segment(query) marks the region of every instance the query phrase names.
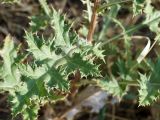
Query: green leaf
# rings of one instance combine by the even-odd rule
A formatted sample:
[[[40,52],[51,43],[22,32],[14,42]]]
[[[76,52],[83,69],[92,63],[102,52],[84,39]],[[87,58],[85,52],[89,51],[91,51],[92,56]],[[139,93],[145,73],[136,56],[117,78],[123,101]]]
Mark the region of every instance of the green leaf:
[[[31,105],[29,106],[31,107],[27,108],[26,109],[23,113],[23,119],[26,120],[34,120],[38,118],[38,114],[39,106],[37,105]]]
[[[77,69],[81,72],[82,76],[93,75],[94,77],[96,76],[100,76],[100,73],[98,69],[98,66],[93,64],[93,63],[88,60],[84,60],[82,56],[79,54],[77,53],[72,56],[74,57],[66,57],[67,62],[68,63],[63,66],[64,67],[64,71],[68,74],[75,72]]]
[[[48,5],[47,4],[47,0],[39,0],[39,2],[41,6],[44,10],[46,15],[48,15],[49,16],[51,12],[51,11]]]
[[[107,78],[104,80],[102,80],[98,81],[98,85],[104,90],[114,95],[115,96],[116,96],[120,99],[126,94],[127,90],[127,86],[125,85],[120,85],[117,80],[113,77],[112,77],[110,81],[109,78]]]
[[[58,60],[63,57],[61,56],[63,55],[59,54],[57,55],[54,50],[51,49],[51,44],[52,40],[51,42],[50,40],[48,44],[46,39],[45,41],[42,37],[42,39],[37,36],[33,36],[33,34],[31,33],[27,33],[26,31],[26,39],[29,47],[28,50],[32,55],[33,53],[33,55],[36,60],[46,62],[46,64],[50,65],[51,66]]]
[[[57,70],[53,67],[48,71],[49,79],[50,79],[47,83],[48,87],[51,89],[55,88],[61,90],[62,92],[65,91],[65,92],[69,91],[69,87],[70,89],[69,85],[70,85],[68,81],[63,78],[65,77],[60,74],[60,71]]]
[[[12,113],[14,117],[18,114],[21,113],[23,114],[23,118],[26,120],[33,120],[37,119],[38,109],[39,111],[40,106],[39,106],[37,101],[37,105],[35,104],[33,103],[35,102],[31,102],[30,98],[26,98],[29,96],[21,95],[17,93],[16,96],[10,96],[10,100],[12,104]]]
[[[99,65],[94,64],[94,59],[97,57],[103,59],[104,57],[102,53],[104,51],[100,49],[98,45],[92,46],[83,41],[83,44],[78,44],[81,40],[75,32],[71,31],[71,25],[67,24],[62,15],[58,12],[53,9],[51,10],[47,4],[46,0],[38,0],[45,11],[44,16],[32,18],[31,27],[36,27],[31,29],[31,32],[27,32],[25,37],[28,45],[28,49],[23,53],[23,51],[19,51],[26,57],[21,58],[21,53],[18,52],[10,36],[6,38],[4,46],[0,52],[2,59],[0,66],[0,75],[1,79],[0,84],[0,88],[3,92],[8,90],[10,97],[9,101],[10,101],[12,105],[12,113],[15,117],[17,114],[21,114],[25,120],[33,120],[37,119],[37,114],[40,106],[49,101],[55,101],[61,99],[65,97],[64,95],[60,95],[59,93],[69,93],[70,85],[68,80],[68,75],[76,71],[79,69],[83,76],[92,75],[95,77],[100,76],[100,72],[98,69]],[[49,25],[54,29],[54,33],[49,36],[43,37],[39,37],[35,32],[39,32],[44,26]],[[44,21],[36,21],[42,17]]]
[[[65,23],[64,18],[64,16],[61,16],[60,13],[59,14],[56,10],[52,9],[51,22],[52,27],[55,31],[55,45],[58,46],[67,46],[71,44],[69,33],[70,29],[71,26]]]
[[[15,116],[20,113],[23,113],[23,115],[27,115],[31,117],[30,115],[31,113],[33,114],[34,112],[35,116],[31,116],[33,117],[37,117],[37,113],[35,113],[35,110],[30,107],[31,106],[35,105],[35,103],[38,108],[40,103],[41,103],[41,99],[42,101],[45,97],[50,96],[44,85],[44,81],[43,83],[42,79],[33,79],[25,77],[23,77],[24,83],[19,87],[21,88],[17,88],[16,92],[12,96],[11,103],[12,101],[12,112],[14,116]],[[39,108],[36,110],[37,112]],[[34,119],[29,119],[32,120]]]
[[[67,92],[69,89],[69,82],[65,79],[64,78],[64,77],[61,73],[60,75],[60,71],[57,70],[57,69],[52,66],[53,67],[46,66],[48,65],[44,65],[37,67],[35,67],[34,70],[30,67],[32,66],[26,65],[22,65],[21,64],[20,69],[22,72],[22,74],[30,78],[35,79],[36,82],[37,80],[37,83],[40,79],[42,81],[38,84],[42,84],[42,85],[46,84],[48,86],[44,86],[47,87],[47,90],[55,89]],[[42,92],[46,90],[44,89],[42,89]],[[44,95],[46,94],[46,96],[47,96],[46,92]]]
[[[28,51],[32,53],[35,58],[35,59],[40,60],[44,60],[46,58],[51,58],[52,57],[51,54],[49,47],[46,47],[46,46],[43,40],[38,38],[37,36],[33,36],[33,33],[27,33],[26,31],[26,39],[29,47]],[[46,51],[42,50],[42,48],[46,48]],[[38,45],[38,43],[41,43],[41,46]]]
[[[19,64],[19,66],[18,66],[21,73],[23,75],[27,77],[34,78],[32,79],[37,79],[41,77],[39,76],[41,76],[48,70],[46,66],[44,65],[38,66],[35,64],[31,65],[27,64]]]
[[[144,24],[150,22],[148,21],[153,21],[154,19],[154,22],[152,22],[149,24],[148,24],[151,31],[155,32],[155,33],[159,34],[160,30],[159,25],[160,21],[159,17],[160,19],[160,11],[159,10],[155,10],[153,6],[151,4],[151,0],[147,0],[147,3],[144,11],[146,15],[146,21],[145,19]]]
[[[145,4],[144,5],[145,1],[146,0],[134,0],[133,3],[133,12],[135,16],[139,14],[142,14],[143,8]]]
[[[11,103],[12,101],[12,112],[15,117],[18,113],[21,113],[25,116],[23,117],[28,117],[29,120],[34,120],[37,116],[37,112],[40,107],[40,105],[45,103],[46,101],[51,100],[55,101],[56,100],[62,98],[62,96],[58,95],[46,86],[46,82],[49,80],[50,83],[50,79],[52,80],[54,79],[48,78],[50,77],[48,73],[43,69],[45,67],[38,67],[34,69],[36,70],[32,70],[31,67],[26,67],[29,69],[25,69],[24,67],[25,66],[21,67],[23,78],[22,76],[23,81],[23,85],[22,83],[19,89],[19,87],[17,88],[15,93],[12,96]],[[54,87],[56,84],[58,87],[56,88],[61,90],[61,88],[62,86],[58,86],[60,84],[54,82]],[[26,77],[25,75],[28,75],[29,70],[33,71],[35,72]],[[61,84],[62,85],[63,85],[63,81],[60,81],[60,78],[59,80]],[[35,117],[34,118],[34,119],[31,118]]]
[[[101,43],[97,44],[94,45],[92,51],[93,49],[93,54],[98,58],[99,58],[105,62],[105,58],[104,60],[105,55],[103,54],[104,52],[104,50],[100,49],[100,44]]]
[[[132,81],[138,77],[137,75],[137,71],[136,73],[133,69],[134,66],[135,68],[136,62],[129,59],[126,61],[119,59],[118,60],[116,63],[118,69],[114,70],[117,72],[118,72],[119,75],[122,80],[131,81]]]
[[[9,35],[5,38],[4,43],[5,41],[3,49],[0,50],[0,54],[3,60],[3,63],[0,69],[1,69],[1,78],[4,80],[0,82],[0,89],[8,90],[13,88],[19,84],[20,80],[20,76],[21,76],[20,74],[17,66],[15,60],[17,56],[16,46],[15,48],[14,43],[14,42],[12,38]]]
[[[143,106],[148,105],[149,105],[159,98],[160,96],[160,80],[159,82],[160,74],[160,59],[158,59],[157,63],[153,66],[153,70],[151,75],[149,76],[151,77],[148,77],[145,75],[140,74],[140,78],[139,83],[140,87],[139,92],[139,104]]]

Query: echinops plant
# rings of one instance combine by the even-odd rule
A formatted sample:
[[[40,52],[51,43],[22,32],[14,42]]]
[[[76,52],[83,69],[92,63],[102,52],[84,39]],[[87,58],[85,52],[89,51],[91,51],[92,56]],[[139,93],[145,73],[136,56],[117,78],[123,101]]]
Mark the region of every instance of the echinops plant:
[[[108,92],[121,99],[129,90],[129,86],[136,86],[138,89],[139,105],[143,106],[151,104],[160,97],[160,58],[155,59],[158,62],[154,62],[147,60],[143,61],[146,56],[155,44],[159,42],[159,33],[160,11],[154,8],[151,4],[151,0],[136,0],[132,1],[108,0],[109,1],[104,0],[102,5],[99,3],[95,10],[91,14],[91,2],[83,0],[84,4],[87,4],[88,10],[88,20],[92,23],[88,31],[92,33],[94,41],[87,41],[87,35],[85,39],[80,37],[71,27],[75,24],[70,24],[62,14],[63,13],[58,12],[53,8],[48,6],[46,0],[38,0],[43,10],[42,14],[30,17],[30,29],[25,31],[25,37],[28,47],[25,51],[20,51],[21,46],[14,43],[13,38],[9,35],[5,38],[3,47],[0,51],[0,54],[2,58],[0,65],[0,75],[1,79],[0,84],[0,88],[1,92],[9,91],[9,95],[8,99],[11,104],[13,117],[15,117],[19,114],[22,114],[24,120],[35,120],[38,116],[38,111],[46,102],[54,102],[58,100],[65,99],[66,95],[70,92],[70,82],[68,79],[69,75],[76,74],[78,70],[83,78],[91,77],[89,78],[96,80],[96,84]],[[152,32],[156,35],[154,43],[151,46],[149,43],[147,48],[146,46],[137,59],[132,59],[131,44],[132,33],[143,27],[144,26],[148,26]],[[145,19],[142,23],[127,29],[117,18],[118,13],[123,3],[131,2],[133,4],[132,9],[135,16],[139,14],[145,14]],[[105,34],[111,22],[117,25],[122,29],[123,32],[111,38],[106,38]],[[96,25],[96,20],[94,24],[94,19],[97,18],[97,13],[103,17],[103,26],[100,31],[94,33],[92,25]],[[48,26],[52,29],[52,33],[48,36],[39,35],[38,31],[47,29]],[[122,50],[112,42],[120,40],[124,40],[124,49]],[[101,65],[106,66],[110,62],[111,62],[110,72],[101,70]],[[1,3],[18,2],[13,0],[1,0]],[[114,63],[106,60],[107,58],[114,57],[116,58]],[[147,73],[140,73],[139,69]],[[90,15],[95,13],[95,18]]]

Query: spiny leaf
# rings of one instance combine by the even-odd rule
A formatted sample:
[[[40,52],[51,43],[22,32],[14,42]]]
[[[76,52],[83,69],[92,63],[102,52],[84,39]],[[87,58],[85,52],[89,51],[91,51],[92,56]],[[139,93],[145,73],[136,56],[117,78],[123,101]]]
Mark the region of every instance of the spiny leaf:
[[[26,31],[26,39],[29,47],[28,51],[32,53],[35,58],[35,59],[40,60],[44,60],[46,58],[51,58],[52,57],[49,46],[47,47],[42,39],[39,38],[35,36],[34,37],[32,33],[27,33]],[[45,51],[43,50],[42,49],[42,48],[46,48]],[[42,43],[41,44],[39,47],[38,43]]]
[[[149,105],[159,98],[160,94],[160,80],[159,82],[160,74],[160,59],[158,59],[157,63],[153,66],[153,70],[151,75],[150,77],[146,77],[146,75],[144,75],[140,74],[140,79],[139,83],[140,87],[139,92],[139,101],[140,105],[146,106],[144,105]]]
[[[58,12],[53,9],[51,10],[47,4],[45,0],[39,0],[45,12],[44,19],[47,23],[46,24],[51,26],[54,30],[54,33],[49,36],[46,41],[43,37],[38,37],[38,35],[31,33],[34,31],[26,32],[26,40],[28,44],[28,48],[26,52],[25,51],[26,57],[26,63],[21,62],[21,60],[14,60],[19,58],[19,54],[17,55],[16,47],[14,45],[13,40],[9,37],[6,38],[4,46],[0,53],[2,58],[3,58],[2,63],[0,66],[0,73],[2,80],[0,86],[3,91],[8,91],[10,95],[10,101],[12,104],[12,112],[14,116],[15,116],[21,112],[25,120],[35,120],[37,116],[38,110],[46,101],[54,101],[62,98],[66,96],[58,95],[56,91],[62,92],[68,92],[70,87],[69,81],[67,79],[69,74],[79,69],[83,76],[90,75],[96,76],[100,76],[100,73],[98,69],[98,65],[95,65],[93,61],[95,57],[103,58],[102,51],[96,46],[91,46],[87,48],[88,44],[78,45],[80,39],[75,32],[70,31],[71,25],[67,24],[62,15]],[[35,29],[36,32],[38,32],[44,24],[42,23],[40,27]],[[34,21],[36,26],[38,24]],[[12,88],[11,90],[7,88]]]
[[[93,55],[94,53],[96,57],[99,58],[105,62],[105,58],[104,60],[105,55],[103,54],[104,50],[100,49],[100,44],[97,44],[93,46]]]
[[[160,21],[159,17],[160,19],[160,11],[159,10],[155,10],[153,6],[151,4],[151,0],[147,0],[146,6],[144,11],[146,15],[146,19],[144,23],[147,23],[149,21],[154,21],[152,20],[157,19],[155,21],[150,23],[149,26],[150,30],[158,34],[159,34],[160,30],[159,25]]]
[[[71,43],[69,35],[70,28],[71,26],[65,23],[64,18],[64,16],[61,16],[60,13],[59,14],[56,10],[52,9],[51,21],[52,27],[55,31],[55,45],[58,46],[67,46],[71,44],[70,41]]]
[[[4,43],[5,41],[3,49],[1,49],[0,54],[3,59],[3,63],[1,67],[1,77],[3,80],[3,82],[0,82],[0,89],[8,90],[13,88],[17,85],[19,84],[20,80],[20,76],[21,76],[19,72],[18,68],[15,62],[16,56],[17,58],[17,53],[15,45],[14,47],[14,42],[12,38],[9,35],[5,38]]]
[[[35,103],[33,102],[36,101],[36,104],[39,106],[38,104],[40,104],[40,100],[43,98],[44,99],[47,95],[48,97],[48,93],[45,87],[43,82],[42,82],[40,78],[40,80],[30,79],[32,78],[23,77],[23,78],[25,81],[17,91],[16,91],[15,95],[13,95],[11,100],[12,104],[12,112],[15,117],[18,113],[23,113],[27,114],[27,110],[29,112],[28,115],[31,113],[34,113],[34,109],[31,109],[30,106],[31,106]],[[31,103],[31,100],[35,100],[33,101]],[[37,117],[37,113],[36,116],[34,117]],[[30,120],[32,120],[31,118]]]
[[[132,80],[136,79],[137,75],[137,72],[136,72],[132,70],[131,71],[132,66],[136,64],[136,62],[132,60],[127,59],[129,60],[126,61],[122,60],[123,59],[118,59],[118,62],[117,60],[116,65],[118,69],[116,69],[116,71],[119,75],[122,80],[130,81],[134,81]]]
[[[34,58],[37,60],[41,61],[45,61],[46,63],[46,64],[50,64],[52,66],[54,63],[55,62],[59,59],[63,57],[62,56],[61,54],[57,55],[51,48],[51,46],[50,42],[53,42],[51,41],[50,40],[48,44],[47,41],[40,38],[36,36],[32,36],[34,35],[31,33],[27,33],[26,31],[26,39],[29,47],[28,51],[32,54],[33,54]],[[39,43],[42,45],[37,44]],[[48,62],[46,62],[47,60]]]
[[[39,106],[37,105],[31,105],[29,106],[31,107],[27,108],[26,109],[23,113],[23,119],[26,120],[34,120],[38,118],[38,114]]]
[[[47,84],[50,89],[51,89],[55,88],[60,90],[63,91],[67,92],[69,89],[69,82],[63,78],[65,77],[61,75],[60,72],[53,67],[48,71],[48,76],[49,74],[48,78],[49,76],[49,80]]]
[[[41,76],[47,71],[47,67],[45,65],[37,66],[36,64],[32,65],[26,64],[19,64],[19,66],[18,66],[21,73],[23,75],[27,77],[34,78],[32,79],[37,79]],[[35,67],[32,67],[33,66]]]
[[[45,101],[49,99],[50,100],[54,100],[54,101],[58,99],[62,98],[62,96],[51,94],[52,92],[52,90],[48,89],[47,88],[45,84],[45,83],[48,79],[48,75],[47,77],[45,72],[45,75],[42,75],[36,79],[37,75],[36,77],[28,76],[30,77],[23,76],[23,84],[21,84],[20,88],[17,88],[16,92],[12,96],[11,102],[12,102],[13,107],[12,112],[14,116],[18,114],[19,113],[23,113],[24,117],[27,116],[29,116],[30,117],[27,119],[32,120],[34,119],[28,119],[33,117],[37,117],[37,112],[41,104],[45,103]],[[21,73],[24,75],[26,75],[22,73],[27,73],[25,72]],[[29,115],[31,114],[35,115],[33,116]],[[36,109],[32,109],[35,107],[36,107]],[[42,73],[44,72],[41,72],[38,74]],[[25,71],[25,69],[22,70]],[[39,71],[41,70],[36,70]]]
[[[53,67],[46,66],[48,65],[44,65],[37,67],[35,67],[34,70],[29,65],[25,66],[24,65],[22,66],[21,64],[21,70],[23,75],[28,76],[30,78],[35,79],[33,80],[38,82],[38,83],[43,85],[45,84],[48,86],[45,86],[49,92],[50,90],[55,88],[55,89],[63,91],[68,91],[69,89],[69,82],[66,80],[65,80],[63,75],[61,74],[60,73],[57,69],[52,66]],[[42,89],[42,91],[45,91],[45,89]],[[37,81],[41,81],[40,83]],[[36,91],[36,88],[35,89]],[[47,97],[47,94],[46,95]]]
[[[107,78],[104,80],[98,81],[98,85],[104,90],[114,95],[115,97],[116,95],[119,99],[123,98],[121,97],[125,95],[127,90],[127,86],[120,85],[116,79],[112,77],[112,78],[110,81],[109,78]]]
[[[14,117],[18,114],[21,113],[23,114],[23,118],[26,120],[35,120],[37,117],[38,112],[39,108],[39,107],[38,103],[34,104],[34,103],[29,100],[31,99],[26,98],[26,97],[25,95],[21,95],[17,94],[16,96],[10,96],[10,98],[12,105],[12,113]]]
[[[140,75],[141,79],[139,82],[140,87],[139,92],[139,105],[144,106],[149,105],[155,101],[158,97],[159,96],[159,92],[157,88],[154,87],[156,86],[152,86],[154,85],[150,82],[150,78],[147,78],[146,75],[142,75],[142,74]]]
[[[65,70],[67,74],[75,72],[78,68],[82,74],[82,76],[85,75],[83,76],[91,75],[96,76],[100,76],[99,69],[98,71],[98,66],[97,66],[92,63],[88,61],[90,60],[84,60],[82,56],[79,54],[77,53],[72,56],[74,57],[69,58],[71,57],[68,57],[66,58],[67,62],[66,66],[65,64],[64,67],[65,69],[63,70]]]

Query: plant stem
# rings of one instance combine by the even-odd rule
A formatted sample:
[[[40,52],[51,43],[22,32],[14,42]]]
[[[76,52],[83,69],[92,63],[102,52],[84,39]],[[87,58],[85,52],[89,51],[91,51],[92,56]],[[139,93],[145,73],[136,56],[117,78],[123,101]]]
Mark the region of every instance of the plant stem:
[[[144,24],[140,24],[126,31],[125,33],[123,32],[118,35],[115,36],[108,40],[103,42],[104,41],[100,41],[103,43],[100,45],[101,47],[109,43],[110,42],[111,42],[116,39],[118,39],[124,35],[124,34],[128,34],[134,31],[139,29],[144,26]]]
[[[148,22],[147,22],[137,25],[134,27],[128,30],[124,33],[125,32],[118,34],[120,35],[117,35],[106,41],[102,41],[104,40],[100,41],[101,43],[100,47],[102,47],[110,42],[111,42],[117,39],[117,40],[125,34],[128,34],[137,30],[141,28],[146,25],[150,24],[158,20],[159,18],[160,20],[160,16],[158,16],[158,17]]]
[[[98,13],[107,8],[111,6],[123,3],[130,2],[133,0],[123,0],[125,1],[121,1],[110,3],[108,3],[103,5],[99,8],[98,9],[97,11]]]
[[[94,6],[92,15],[91,22],[89,26],[89,31],[87,37],[87,41],[90,43],[92,43],[93,39],[93,35],[96,27],[97,21],[97,11],[99,3],[100,0],[95,0],[94,2]]]

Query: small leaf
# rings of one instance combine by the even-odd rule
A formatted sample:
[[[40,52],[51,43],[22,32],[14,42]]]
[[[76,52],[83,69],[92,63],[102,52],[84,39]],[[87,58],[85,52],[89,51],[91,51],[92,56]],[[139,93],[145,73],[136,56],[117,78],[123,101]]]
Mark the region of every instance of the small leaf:
[[[140,105],[144,106],[149,105],[155,101],[160,97],[160,80],[159,82],[160,74],[160,59],[158,59],[158,60],[154,66],[153,65],[153,70],[150,76],[148,77],[145,75],[140,74],[140,78],[139,83],[140,87],[139,92],[139,101]]]
[[[123,96],[126,94],[127,87],[119,84],[117,80],[116,79],[112,77],[112,78],[110,81],[107,77],[105,80],[98,81],[98,85],[104,90],[114,95],[115,96],[117,96],[120,100],[122,97]]]
[[[67,92],[69,89],[69,85],[70,85],[68,81],[63,78],[65,77],[61,75],[60,72],[53,67],[48,71],[49,82],[48,80],[47,84],[50,89],[51,89],[55,88],[61,90],[63,93],[63,91]]]
[[[146,15],[146,21],[145,19],[144,24],[146,24],[149,26],[150,30],[158,34],[159,34],[160,30],[159,25],[160,21],[159,17],[160,19],[160,11],[159,10],[155,10],[153,6],[150,4],[152,3],[151,0],[147,0],[147,3],[144,11]],[[150,23],[151,24],[147,24],[149,21]],[[151,20],[153,22],[150,22]]]
[[[100,44],[96,44],[98,45],[94,45],[93,48],[93,55],[94,53],[96,57],[101,59],[101,61],[102,59],[105,64],[105,58],[104,60],[105,55],[103,54],[104,50],[102,50],[98,47],[100,47]]]
[[[60,13],[59,13],[55,10],[53,8],[51,18],[51,23],[52,27],[55,31],[55,46],[67,46],[71,44],[70,37],[69,33],[70,29],[71,26],[67,24],[66,23],[64,20],[64,16],[61,16]]]
[[[100,76],[99,69],[98,71],[98,66],[93,64],[94,63],[89,62],[89,60],[84,60],[80,54],[77,53],[72,56],[74,57],[69,58],[71,57],[66,57],[67,63],[67,64],[62,67],[66,68],[64,69],[67,74],[73,73],[74,72],[78,69],[79,69],[83,77],[84,74],[84,76],[91,75],[93,75],[94,77],[96,76]]]

